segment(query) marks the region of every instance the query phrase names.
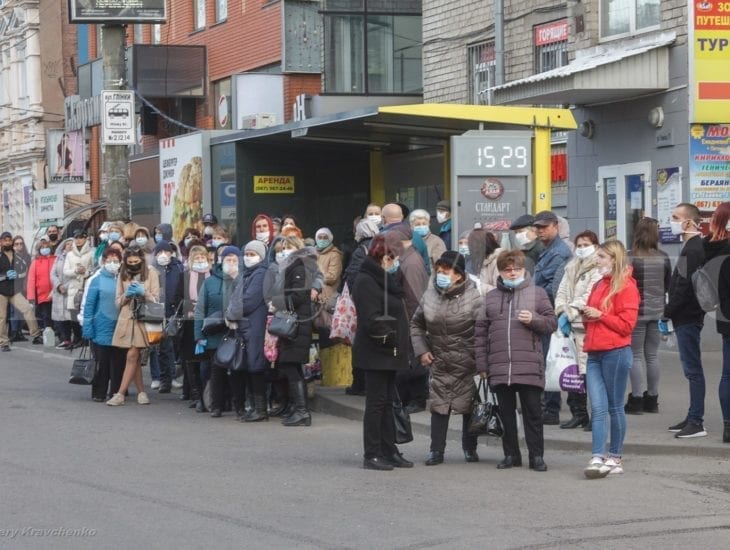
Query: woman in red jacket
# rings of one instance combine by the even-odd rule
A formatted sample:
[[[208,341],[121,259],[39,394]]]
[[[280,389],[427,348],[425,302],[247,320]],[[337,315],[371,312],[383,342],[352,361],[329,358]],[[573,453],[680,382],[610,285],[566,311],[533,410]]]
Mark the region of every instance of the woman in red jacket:
[[[44,329],[52,324],[51,317],[53,286],[51,279],[51,273],[56,258],[51,253],[51,248],[49,240],[44,236],[40,240],[37,246],[37,254],[31,263],[27,280],[27,298],[30,303],[35,303],[35,313],[39,324],[39,328]]]
[[[636,283],[632,276],[625,248],[620,241],[612,240],[601,244],[597,252],[597,266],[603,277],[594,286],[583,312],[583,319],[586,332],[583,350],[588,353],[586,382],[592,410],[592,459],[584,471],[586,478],[593,479],[623,473],[622,460],[623,443],[626,430],[626,421],[623,402],[633,358],[631,347],[632,333],[637,321],[640,299]],[[610,420],[610,446],[606,455],[606,444],[609,433],[609,416]]]

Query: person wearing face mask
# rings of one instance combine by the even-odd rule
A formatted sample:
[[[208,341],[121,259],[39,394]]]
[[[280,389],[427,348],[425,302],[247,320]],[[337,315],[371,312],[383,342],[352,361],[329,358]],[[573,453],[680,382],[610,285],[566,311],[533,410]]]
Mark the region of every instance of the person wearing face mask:
[[[678,349],[684,375],[689,383],[689,407],[685,419],[669,427],[668,431],[675,433],[675,437],[682,439],[707,436],[704,426],[704,404],[706,387],[701,354],[701,333],[704,323],[705,313],[698,303],[692,283],[692,276],[705,262],[706,257],[700,230],[701,219],[699,210],[694,204],[682,203],[675,207],[671,215],[670,225],[673,235],[681,235],[683,245],[670,279],[667,301],[659,331],[668,334],[666,321],[671,320],[675,331]]]
[[[395,429],[392,407],[397,395],[395,383],[396,373],[409,369],[409,354],[410,344],[408,316],[405,304],[405,294],[398,275],[397,251],[387,244],[385,235],[379,235],[374,238],[352,290],[352,297],[357,313],[357,330],[353,345],[353,365],[365,372],[366,384],[365,410],[363,420],[363,465],[365,469],[388,471],[396,468],[412,468],[413,463],[405,459],[395,445]]]
[[[619,240],[613,240],[602,243],[596,252],[596,264],[603,277],[594,286],[582,313],[586,333],[583,349],[588,354],[586,384],[591,404],[592,428],[592,457],[583,474],[589,479],[595,479],[624,472],[622,461],[623,444],[626,431],[626,421],[623,403],[630,369],[633,361],[631,346],[632,335],[638,316],[640,297],[625,248]],[[610,443],[606,452],[610,432]]]
[[[125,351],[113,346],[112,341],[117,322],[116,293],[116,278],[121,267],[122,253],[112,248],[103,252],[100,270],[91,278],[87,286],[84,302],[82,322],[83,326],[82,336],[91,342],[98,365],[98,371],[92,383],[92,399],[97,402],[102,402],[118,391],[121,383],[125,361]]]
[[[534,274],[535,266],[544,250],[544,245],[537,237],[537,233],[534,224],[534,216],[526,214],[519,217],[511,224],[510,229],[513,233],[514,237],[514,241],[518,249],[523,251],[526,257],[526,268],[530,274]]]
[[[210,241],[208,242],[208,246],[215,251],[222,247],[227,246],[230,242],[230,235],[226,228],[220,225],[213,226],[213,232]]]
[[[573,335],[574,340],[578,354],[578,365],[580,374],[586,376],[587,355],[583,350],[583,343],[585,336],[585,328],[582,322],[581,312],[586,303],[594,284],[600,280],[602,276],[597,265],[597,259],[595,253],[599,244],[598,237],[594,232],[588,230],[579,234],[575,240],[575,257],[566,266],[555,299],[555,311],[558,316],[558,329],[566,336]],[[586,393],[568,392],[567,402],[572,414],[572,418],[560,424],[561,429],[572,429],[589,426],[589,418]]]
[[[196,344],[196,352],[202,352],[208,359],[212,359],[223,337],[223,333],[208,335],[203,334],[203,323],[206,318],[224,314],[236,284],[240,269],[241,253],[240,249],[230,244],[220,249],[221,264],[214,266],[211,276],[204,283],[195,307],[194,320],[194,331]],[[209,407],[212,418],[221,418],[225,405],[228,384],[231,391],[236,417],[241,418],[245,411],[245,399],[243,374],[239,371],[228,371],[213,364],[210,369],[211,401]]]
[[[104,222],[96,233],[96,245],[93,254],[93,266],[100,266],[102,255],[109,243],[109,228],[110,224],[108,222]]]
[[[445,251],[435,264],[435,285],[426,291],[419,307],[410,322],[411,336],[415,355],[430,372],[431,447],[426,465],[437,465],[443,462],[450,414],[462,414],[462,448],[466,462],[477,462],[479,458],[476,451],[477,437],[467,434],[474,392],[473,378],[476,374],[474,354],[474,325],[481,302],[480,295],[475,283],[466,276],[465,256],[453,251]]]
[[[46,235],[49,241],[51,249],[51,254],[55,255],[57,249],[59,244],[61,243],[60,238],[60,231],[58,225],[51,225],[46,228]]]
[[[53,290],[51,316],[56,334],[59,342],[55,349],[68,349],[71,345],[72,330],[71,313],[66,307],[66,300],[68,280],[64,273],[64,266],[67,255],[73,246],[74,242],[74,238],[68,238],[61,243],[57,248],[55,254],[55,259],[51,273],[51,281],[53,285]]]
[[[70,347],[77,347],[81,342],[81,328],[77,318],[86,279],[90,276],[94,268],[92,251],[87,236],[87,232],[82,229],[78,229],[73,232],[73,245],[65,258],[63,269],[66,290],[65,307],[69,310],[71,327],[74,337]]]
[[[443,241],[446,250],[451,250],[452,245],[451,236],[452,223],[451,218],[451,206],[449,201],[444,200],[437,202],[436,209],[436,217],[439,224],[441,224],[439,231],[439,236]]]
[[[144,251],[133,245],[125,250],[116,286],[116,303],[119,313],[111,344],[126,351],[125,367],[119,389],[106,403],[110,406],[119,406],[125,404],[125,394],[133,381],[137,389],[137,402],[141,405],[149,404],[149,398],[144,389],[141,360],[143,350],[149,346],[143,323],[135,319],[138,304],[142,302],[159,302],[160,290],[159,277],[157,271],[148,267]]]
[[[149,231],[144,227],[138,226],[135,232],[134,238],[131,242],[145,252],[147,263],[150,266],[154,264],[154,256],[152,252],[154,247],[154,241],[150,238]]]
[[[496,394],[503,422],[504,434],[502,441],[504,458],[497,466],[498,470],[523,466],[518,440],[516,417],[516,401],[519,394],[526,442],[529,453],[529,468],[542,473],[548,469],[543,459],[544,449],[543,425],[541,398],[545,383],[543,353],[541,347],[541,336],[550,334],[558,327],[552,304],[544,289],[535,285],[525,267],[525,256],[520,250],[502,251],[497,261],[499,276],[497,287],[488,293],[483,302],[475,327],[475,348],[476,366],[481,377],[487,381]]]
[[[51,280],[51,274],[56,257],[52,255],[50,243],[47,236],[42,236],[37,246],[37,254],[31,263],[27,279],[27,288],[26,293],[28,301],[34,307],[40,330],[42,330],[52,325],[51,315],[52,307],[53,284]]]
[[[265,375],[268,363],[264,354],[264,343],[268,309],[264,300],[263,283],[267,268],[265,260],[266,250],[264,243],[258,240],[252,240],[244,246],[243,271],[234,289],[224,317],[231,322],[238,335],[246,344],[246,358],[242,370],[245,377],[245,386],[251,389],[253,400],[253,409],[241,418],[242,421],[251,422],[268,421]]]
[[[214,230],[214,226],[218,225],[218,220],[216,216],[211,213],[208,213],[203,216],[202,220],[203,228],[202,236],[203,240],[207,246],[209,246],[209,242],[212,238]]]
[[[252,223],[251,234],[252,232],[252,238],[261,242],[267,247],[269,247],[275,236],[273,220],[267,214],[258,214],[254,219]]]
[[[324,227],[317,230],[315,234],[316,238],[316,246],[318,255],[317,262],[319,270],[324,276],[324,285],[321,293],[317,299],[326,306],[329,304],[333,309],[334,305],[330,303],[336,294],[341,282],[343,267],[342,253],[333,243],[333,234],[329,228]],[[326,328],[323,332],[329,332]]]
[[[124,229],[123,225],[116,223],[111,223],[108,228],[108,238],[107,240],[108,244],[118,242],[125,246],[126,240],[124,237]]]
[[[184,230],[182,239],[178,243],[178,248],[180,255],[181,262],[187,262],[189,256],[189,252],[192,247],[198,245],[205,245],[202,239],[200,231],[197,228],[189,227]]]
[[[163,223],[158,225],[154,227],[153,232],[153,238],[155,245],[164,242],[173,243],[173,230],[172,225],[167,223]]]
[[[423,241],[426,247],[428,256],[430,263],[430,267],[433,267],[443,253],[447,250],[442,239],[431,233],[430,228],[430,215],[426,210],[420,209],[416,209],[409,214],[409,221],[413,234],[419,236]]]
[[[380,206],[373,203],[367,205],[364,215],[364,218],[374,224],[378,228],[382,227],[383,222],[382,211]]]
[[[497,259],[503,250],[500,246],[495,236],[492,232],[485,229],[476,229],[471,232],[470,239],[470,250],[474,249],[473,261],[478,263],[481,258],[481,262],[476,264],[481,266],[478,272],[480,293],[484,295],[496,287],[499,274],[497,263]]]
[[[301,231],[299,225],[295,217],[291,214],[287,214],[282,217],[281,222],[281,227],[280,229],[282,234],[287,230],[294,228],[299,230],[301,234]],[[300,235],[299,238],[303,238]]]
[[[164,240],[155,246],[153,253],[155,258],[155,267],[158,272],[160,283],[160,302],[165,304],[165,316],[169,319],[177,314],[179,304],[183,298],[183,284],[184,269],[182,264],[173,254],[172,247],[169,241]],[[159,380],[158,393],[170,393],[175,375],[175,342],[170,338],[165,338],[158,346],[150,351],[150,364],[153,381]],[[158,366],[156,374],[152,368],[155,360]]]

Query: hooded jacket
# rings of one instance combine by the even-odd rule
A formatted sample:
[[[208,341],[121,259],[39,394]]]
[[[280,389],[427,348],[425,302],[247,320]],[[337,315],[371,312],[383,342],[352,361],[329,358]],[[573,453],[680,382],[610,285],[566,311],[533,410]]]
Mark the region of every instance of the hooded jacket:
[[[83,336],[96,344],[104,346],[111,346],[118,316],[118,312],[116,304],[116,276],[111,274],[106,269],[101,268],[98,274],[92,277],[89,282],[83,309]]]
[[[602,308],[604,298],[610,293],[612,277],[609,273],[596,283],[588,299],[587,305],[603,311],[602,315],[599,319],[589,320],[584,319],[584,325],[586,329],[586,336],[584,341],[583,350],[588,353],[593,352],[609,351],[631,345],[632,333],[637,322],[640,298],[636,282],[632,276],[627,276],[624,287],[609,301],[607,309]]]
[[[332,296],[336,293],[341,281],[343,268],[342,257],[342,252],[332,244],[320,251],[317,260],[318,267],[323,276],[324,287],[323,285],[321,300],[326,304]]]
[[[31,263],[27,281],[27,300],[41,304],[51,302],[53,290],[53,285],[51,279],[51,272],[56,259],[53,255],[43,256],[39,254]]]
[[[173,242],[173,229],[171,224],[166,223],[162,223],[155,227],[155,229],[159,230],[162,236],[162,240],[165,242]]]
[[[530,275],[526,271],[524,280],[516,289],[510,289],[503,284],[501,276],[498,280],[497,287],[486,295],[475,327],[475,354],[477,371],[486,373],[490,386],[521,384],[544,388],[545,381],[544,364],[541,337],[554,331],[558,325],[551,302],[545,290],[533,284]],[[532,320],[527,326],[516,318],[520,310],[528,310],[532,312]]]
[[[91,248],[88,240],[79,248],[74,244],[71,249],[66,255],[63,268],[63,272],[67,283],[66,306],[67,309],[76,309],[74,305],[76,294],[83,291],[84,281],[91,274],[93,267],[93,261]],[[83,267],[83,273],[77,273],[77,266]]]

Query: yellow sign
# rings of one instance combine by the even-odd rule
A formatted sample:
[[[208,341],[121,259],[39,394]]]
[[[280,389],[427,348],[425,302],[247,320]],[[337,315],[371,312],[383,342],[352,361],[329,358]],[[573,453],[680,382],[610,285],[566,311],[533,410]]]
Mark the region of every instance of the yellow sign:
[[[261,194],[295,194],[295,180],[294,176],[262,175],[253,175],[254,193]]]
[[[690,2],[693,8],[693,13],[690,30],[693,43],[693,53],[692,112],[691,122],[704,123],[730,123],[730,48],[730,1],[703,1]]]

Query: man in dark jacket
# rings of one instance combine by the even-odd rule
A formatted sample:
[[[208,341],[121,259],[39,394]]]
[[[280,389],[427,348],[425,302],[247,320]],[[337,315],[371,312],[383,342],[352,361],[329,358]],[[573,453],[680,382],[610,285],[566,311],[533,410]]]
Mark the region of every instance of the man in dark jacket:
[[[7,316],[8,304],[12,304],[16,310],[22,314],[28,325],[34,345],[42,344],[41,333],[34,314],[27,300],[22,293],[24,289],[29,266],[27,262],[18,254],[13,252],[13,238],[11,233],[3,232],[0,237],[0,350],[4,352],[10,351],[8,336],[8,321]]]
[[[525,255],[526,264],[525,267],[532,276],[534,273],[536,264],[538,263],[539,259],[545,248],[541,241],[537,237],[537,233],[534,224],[534,216],[527,214],[519,217],[514,221],[510,227],[514,234],[514,239],[519,248]]]
[[[178,305],[183,301],[183,286],[184,268],[181,262],[172,255],[172,248],[169,241],[164,240],[156,245],[154,251],[156,266],[160,276],[160,301],[165,304],[165,314],[168,319],[177,313]],[[160,382],[159,393],[170,393],[175,373],[175,363],[176,353],[174,340],[166,337],[159,345],[158,351],[160,374]]]
[[[436,209],[436,215],[438,223],[441,224],[439,230],[439,236],[443,241],[447,250],[452,250],[452,239],[451,235],[452,231],[451,208],[450,202],[445,200],[437,202]]]
[[[708,435],[703,426],[705,391],[705,380],[701,356],[701,332],[703,327],[705,313],[697,301],[691,279],[693,274],[705,263],[705,254],[699,229],[701,220],[699,210],[695,205],[687,203],[679,203],[672,212],[670,223],[672,228],[672,233],[680,235],[684,243],[671,277],[667,303],[664,310],[664,318],[672,321],[677,339],[677,345],[684,374],[689,383],[690,404],[686,419],[668,428],[678,438],[694,438]],[[666,323],[661,323],[659,329],[666,333]]]

